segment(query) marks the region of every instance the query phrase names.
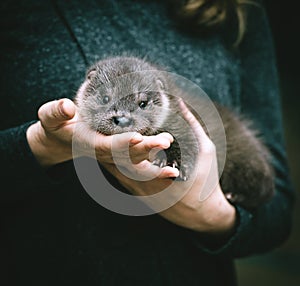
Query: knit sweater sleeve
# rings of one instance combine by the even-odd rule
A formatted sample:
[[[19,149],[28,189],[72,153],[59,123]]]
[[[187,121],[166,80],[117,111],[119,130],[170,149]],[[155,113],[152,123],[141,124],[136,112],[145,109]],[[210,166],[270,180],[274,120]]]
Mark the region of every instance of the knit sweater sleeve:
[[[38,163],[30,149],[26,137],[26,132],[28,128],[33,122],[28,122],[19,126],[3,130],[0,131],[0,153],[2,166],[1,171],[1,180],[2,186],[0,192],[0,202],[11,200],[18,200],[28,196],[39,190],[45,191],[52,188],[59,182],[54,180]]]
[[[233,235],[225,242],[212,246],[201,239],[194,234],[191,236],[194,242],[203,250],[209,253],[217,255],[225,253],[233,257],[242,257],[248,255],[265,252],[273,249],[279,246],[289,235],[291,228],[293,203],[294,197],[293,190],[290,183],[283,137],[280,98],[278,84],[278,78],[276,66],[274,49],[268,22],[263,8],[255,6],[249,8],[248,17],[248,29],[244,39],[240,47],[241,65],[242,70],[241,79],[241,84],[242,88],[240,100],[241,113],[254,121],[255,125],[262,135],[271,152],[272,158],[272,162],[275,172],[275,194],[271,200],[252,212],[246,210],[236,204],[237,218],[236,228]]]

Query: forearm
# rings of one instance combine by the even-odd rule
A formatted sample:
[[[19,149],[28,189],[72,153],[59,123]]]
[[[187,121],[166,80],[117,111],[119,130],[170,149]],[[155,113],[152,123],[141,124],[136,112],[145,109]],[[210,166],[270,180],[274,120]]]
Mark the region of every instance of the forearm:
[[[72,146],[71,142],[72,134],[72,127],[70,121],[68,121],[65,115],[59,116],[57,109],[66,101],[54,101],[45,105],[39,110],[46,111],[38,115],[48,126],[48,130],[52,130],[56,136],[51,136],[41,124],[41,121],[33,122],[29,122],[17,127],[1,131],[0,134],[0,150],[2,161],[5,167],[1,172],[3,186],[1,194],[2,196],[2,201],[6,199],[13,200],[29,194],[38,190],[45,190],[58,183],[50,177],[46,167],[49,167],[61,162],[65,161],[71,158]],[[69,117],[73,118],[75,111],[72,102],[68,101],[66,105]],[[56,129],[55,122],[60,128]]]
[[[20,197],[27,196],[29,193],[38,189],[44,189],[51,184],[51,181],[43,168],[39,165],[28,144],[26,137],[26,132],[29,126],[35,122],[28,122],[20,126],[0,131],[0,150],[2,166],[1,173],[1,180],[3,188],[1,188],[0,197],[0,201],[19,199]]]
[[[205,205],[206,210],[203,211],[207,225],[206,230],[206,234],[211,234],[217,236],[223,237],[227,236],[232,233],[235,226],[236,220],[236,210],[225,198],[221,189],[213,192],[209,201]],[[220,185],[217,186],[220,188]]]

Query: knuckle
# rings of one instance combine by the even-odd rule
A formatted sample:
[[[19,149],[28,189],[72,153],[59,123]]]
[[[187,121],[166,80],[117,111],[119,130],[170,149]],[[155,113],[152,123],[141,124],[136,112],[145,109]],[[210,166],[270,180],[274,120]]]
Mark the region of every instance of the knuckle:
[[[46,103],[42,105],[38,110],[38,117],[40,120],[44,120],[46,116],[48,108],[48,105],[50,104]]]
[[[44,113],[43,106],[38,109],[38,115],[37,113],[39,120],[41,120],[42,122],[44,115]]]

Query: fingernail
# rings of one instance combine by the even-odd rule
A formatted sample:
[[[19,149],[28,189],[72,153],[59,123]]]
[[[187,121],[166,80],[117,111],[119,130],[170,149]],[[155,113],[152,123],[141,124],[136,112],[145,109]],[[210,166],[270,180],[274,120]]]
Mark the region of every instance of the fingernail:
[[[65,110],[63,106],[64,102],[65,101],[60,101],[62,102],[59,102],[58,108],[59,112],[61,115],[62,116],[65,118],[69,118],[69,117],[65,112]]]
[[[130,142],[131,144],[135,144],[139,143],[143,141],[143,137],[140,133],[136,133],[132,138],[131,136]]]
[[[174,142],[174,138],[170,133],[164,132],[159,135],[163,138],[161,139],[165,139],[168,140],[168,144],[172,143]]]
[[[187,108],[184,102],[181,98],[179,98],[178,103],[181,109],[183,110],[187,109]]]

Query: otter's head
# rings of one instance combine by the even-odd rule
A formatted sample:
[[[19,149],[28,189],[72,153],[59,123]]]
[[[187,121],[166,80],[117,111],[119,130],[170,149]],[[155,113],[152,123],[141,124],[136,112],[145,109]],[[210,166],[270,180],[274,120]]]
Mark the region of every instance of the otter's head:
[[[155,67],[142,60],[132,57],[118,57],[104,60],[97,63],[88,70],[86,79],[80,88],[75,99],[79,108],[79,114],[83,121],[87,123],[91,129],[106,135],[128,132],[138,132],[145,135],[151,135],[156,133],[163,124],[169,113],[169,99],[165,92],[166,83],[161,74]]]

